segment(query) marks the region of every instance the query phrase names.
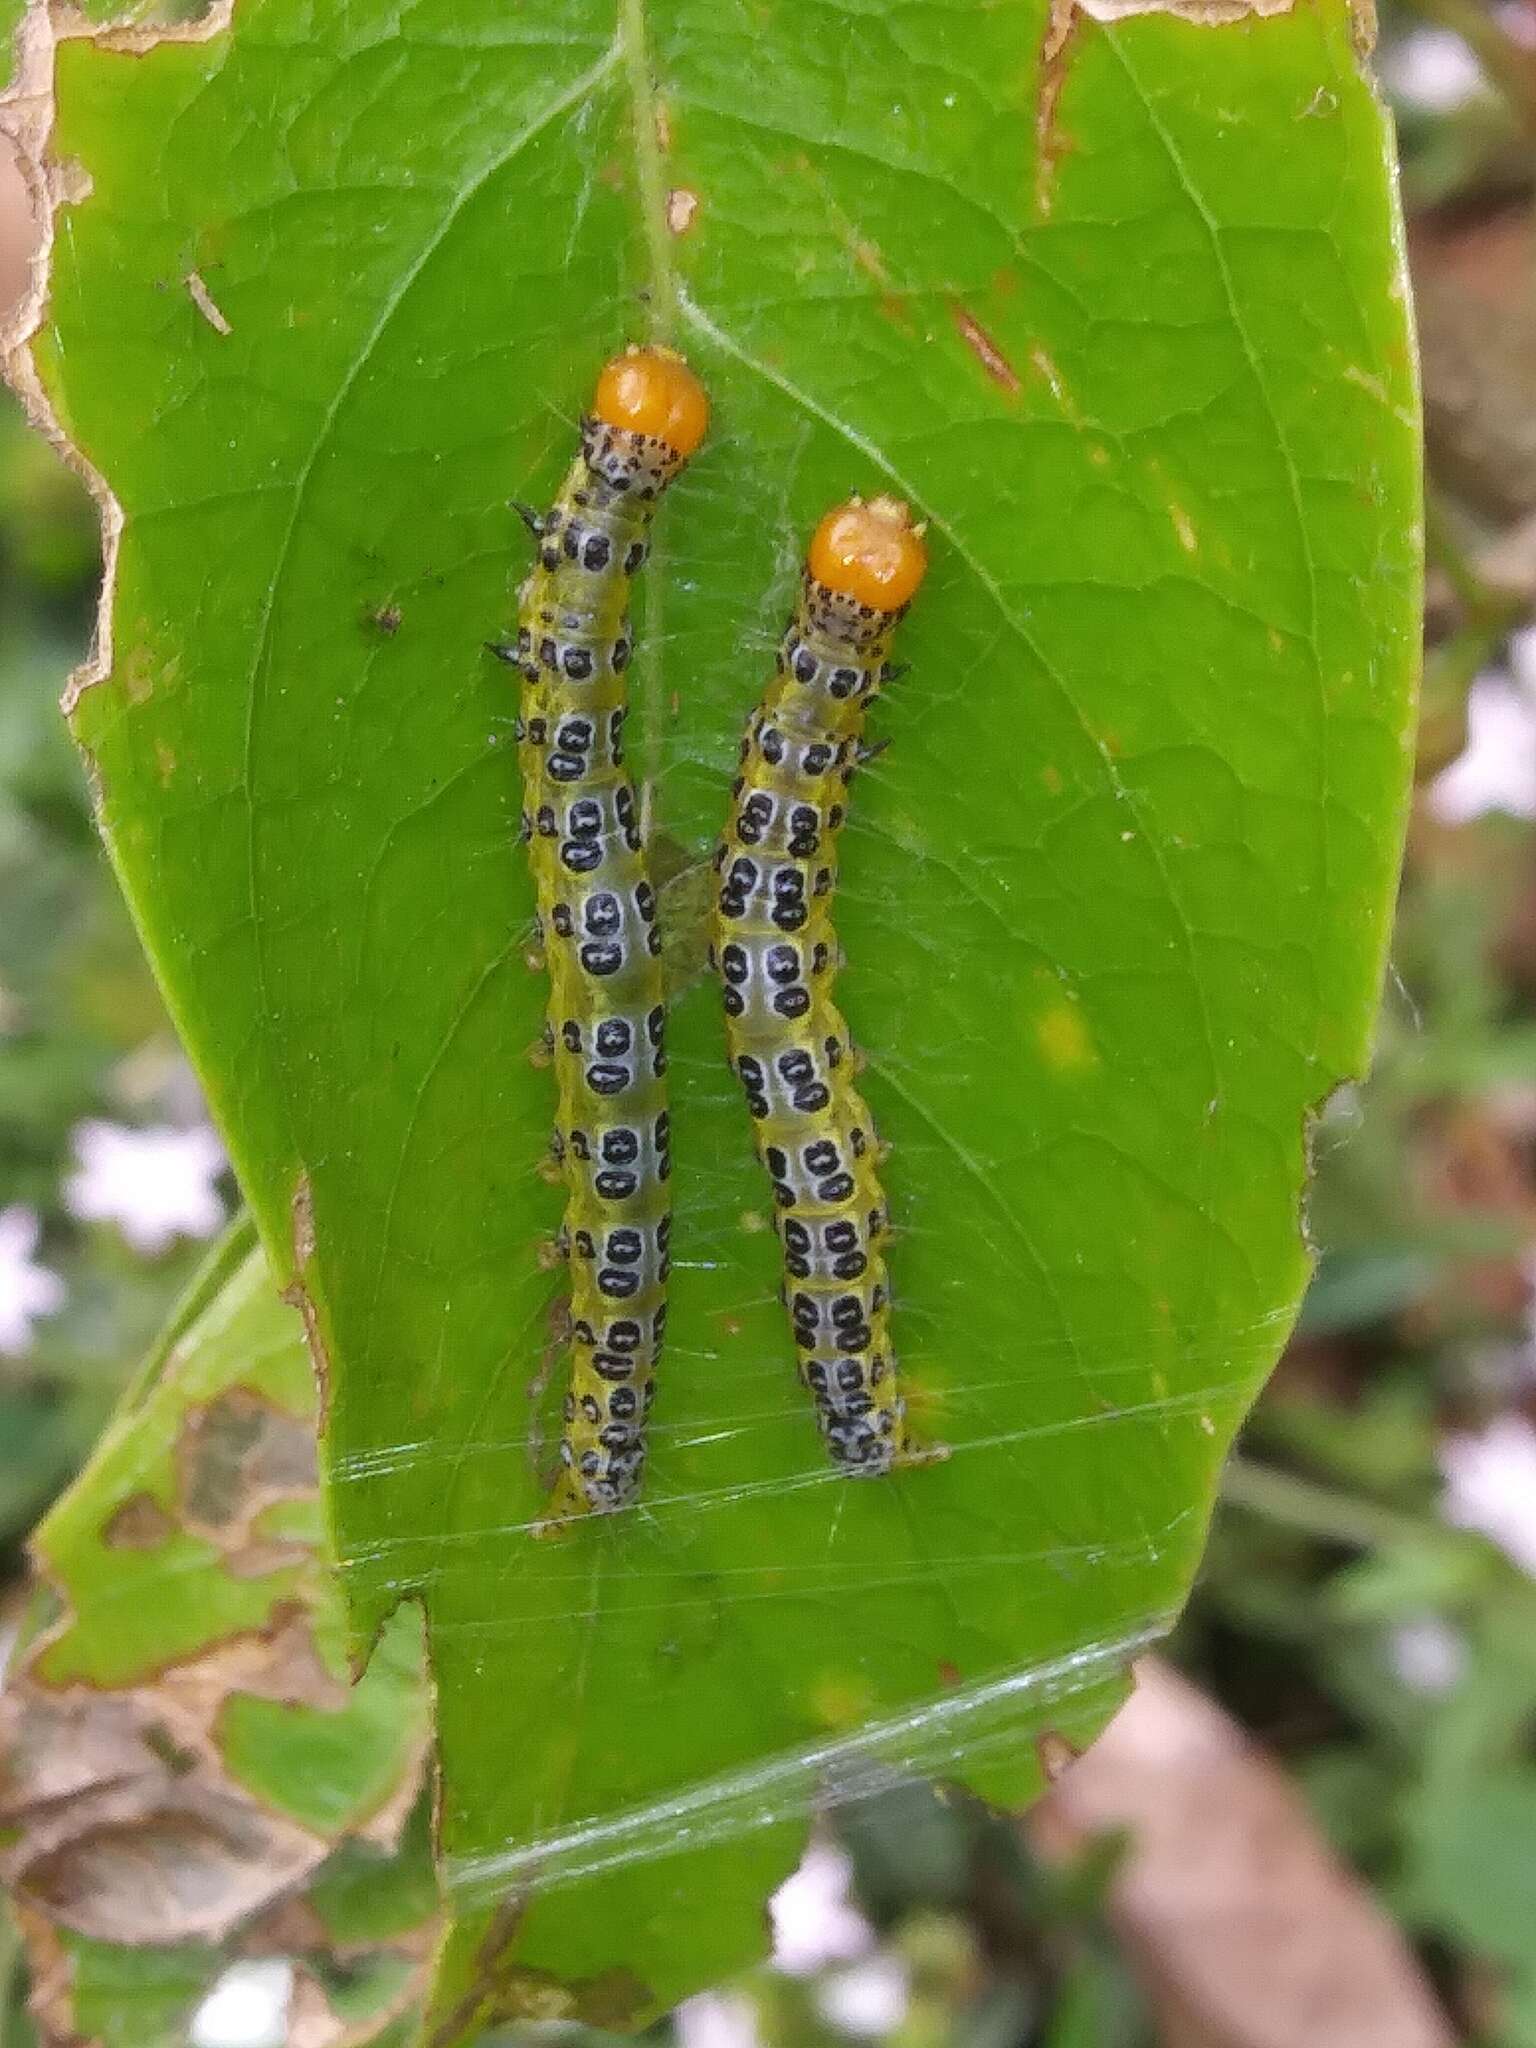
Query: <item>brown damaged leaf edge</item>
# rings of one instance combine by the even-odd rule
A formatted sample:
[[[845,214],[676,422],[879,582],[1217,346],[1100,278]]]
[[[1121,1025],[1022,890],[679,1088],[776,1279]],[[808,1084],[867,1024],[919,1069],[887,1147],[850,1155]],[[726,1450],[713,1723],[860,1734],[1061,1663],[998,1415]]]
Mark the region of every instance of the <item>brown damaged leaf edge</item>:
[[[307,1172],[299,1175],[291,1201],[291,1236],[294,1277],[282,1290],[280,1299],[298,1311],[302,1321],[317,1388],[317,1434],[323,1438],[327,1428],[330,1402],[331,1371],[329,1343],[322,1326],[319,1309],[305,1277],[317,1251],[312,1188]]]
[[[1058,104],[1070,63],[1079,23],[1085,18],[1107,28],[1136,16],[1162,14],[1197,27],[1217,28],[1290,13],[1296,0],[1051,0],[1040,55],[1040,76],[1036,99],[1036,207],[1041,219],[1049,216],[1052,208],[1056,167],[1072,145],[1057,123]],[[1374,50],[1377,30],[1375,0],[1348,0],[1354,43],[1359,61],[1364,64]]]
[[[0,1701],[0,1832],[0,1876],[21,1905],[88,1938],[127,1945],[222,1940],[317,1868],[335,1844],[260,1803],[225,1772],[217,1741],[218,1713],[233,1692],[334,1710],[347,1696],[318,1659],[307,1614],[293,1601],[278,1605],[267,1628],[230,1638],[138,1685],[104,1693],[82,1684],[48,1687],[33,1675],[43,1641]]]
[[[0,372],[20,400],[27,418],[83,482],[99,510],[101,538],[102,580],[90,654],[69,678],[60,706],[68,719],[83,693],[112,673],[112,612],[124,510],[102,475],[64,431],[43,388],[30,350],[47,306],[58,211],[62,205],[88,203],[91,187],[89,166],[51,162],[49,149],[54,122],[57,45],[66,40],[91,40],[101,49],[143,56],[162,44],[211,42],[229,29],[235,0],[213,0],[206,17],[196,22],[152,27],[91,23],[69,6],[51,6],[48,0],[29,0],[14,39],[12,84],[0,96],[0,132],[10,140],[26,189],[36,242],[30,261],[29,286],[9,321],[0,329]]]
[[[303,1542],[276,1543],[260,1539],[257,1523],[269,1509],[285,1501],[313,1499],[318,1487],[314,1436],[308,1415],[295,1416],[282,1411],[264,1393],[239,1385],[222,1390],[208,1405],[190,1409],[182,1422],[175,1451],[184,1526],[222,1551],[227,1568],[244,1577],[259,1576],[290,1563],[301,1563],[308,1552]]]
[[[108,1548],[144,1551],[158,1549],[171,1537],[176,1526],[169,1514],[151,1494],[139,1493],[117,1507],[101,1528],[102,1543]]]
[[[1048,1785],[1054,1785],[1084,1753],[1082,1747],[1057,1728],[1044,1729],[1036,1738],[1035,1746],[1043,1780]]]

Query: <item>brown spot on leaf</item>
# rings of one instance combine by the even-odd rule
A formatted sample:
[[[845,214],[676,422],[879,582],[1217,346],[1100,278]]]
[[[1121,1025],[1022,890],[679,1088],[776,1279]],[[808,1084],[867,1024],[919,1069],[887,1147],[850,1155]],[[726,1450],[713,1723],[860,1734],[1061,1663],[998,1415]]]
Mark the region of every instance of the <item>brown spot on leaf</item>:
[[[893,291],[882,292],[877,302],[877,309],[881,316],[905,333],[911,334],[916,331],[909,300],[903,295]]]
[[[170,1516],[150,1494],[140,1493],[122,1503],[103,1526],[102,1539],[108,1547],[120,1549],[149,1550],[158,1548],[169,1538],[175,1526]]]
[[[699,194],[689,187],[676,187],[668,193],[666,208],[666,218],[669,231],[675,236],[682,236],[690,230],[694,223],[701,203]]]
[[[1002,350],[980,322],[959,302],[952,302],[951,314],[961,338],[975,356],[990,379],[1011,397],[1017,395],[1021,387],[1017,372]]]
[[[308,1421],[282,1412],[256,1391],[240,1386],[226,1390],[204,1408],[189,1410],[178,1445],[182,1509],[188,1524],[227,1548],[248,1542],[255,1517],[276,1499],[312,1496],[317,1484],[314,1441]]]
[[[116,671],[117,678],[129,703],[137,707],[146,704],[158,686],[175,682],[180,668],[179,656],[162,661],[155,652],[147,625],[142,623],[129,635],[129,650]]]
[[[301,1174],[296,1184],[291,1201],[291,1230],[294,1265],[300,1272],[312,1260],[316,1249],[316,1238],[312,1187],[307,1174]]]
[[[197,271],[193,270],[186,275],[183,282],[194,305],[205,320],[221,337],[227,337],[233,333],[232,325],[214,300],[204,280]]]

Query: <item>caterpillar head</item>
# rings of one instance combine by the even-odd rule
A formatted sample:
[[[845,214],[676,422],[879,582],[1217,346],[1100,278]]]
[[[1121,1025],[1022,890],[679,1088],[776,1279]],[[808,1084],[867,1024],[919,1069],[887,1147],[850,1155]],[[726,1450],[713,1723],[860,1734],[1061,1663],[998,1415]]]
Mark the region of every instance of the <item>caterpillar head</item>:
[[[665,348],[631,346],[605,366],[599,377],[590,412],[583,421],[583,448],[588,465],[615,490],[653,498],[674,478],[701,443],[709,420],[709,400],[702,386],[679,354]]]
[[[868,501],[855,496],[825,515],[811,541],[805,571],[805,592],[810,624],[816,632],[860,650],[872,646],[884,638],[906,610],[926,573],[927,555],[920,527],[913,525],[906,503],[884,495]]]
[[[827,514],[814,532],[806,563],[811,576],[828,591],[879,614],[900,614],[912,600],[926,573],[927,555],[920,528],[913,525],[907,505],[883,494],[867,502],[856,495]]]

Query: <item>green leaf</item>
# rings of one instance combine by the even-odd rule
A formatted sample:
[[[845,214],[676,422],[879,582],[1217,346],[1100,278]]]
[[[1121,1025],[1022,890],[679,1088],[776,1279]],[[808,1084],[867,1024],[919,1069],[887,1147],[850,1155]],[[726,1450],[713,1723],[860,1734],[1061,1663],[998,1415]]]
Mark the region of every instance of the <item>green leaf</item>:
[[[107,2043],[182,2043],[190,2015],[242,1942],[265,1948],[287,1914],[285,1945],[294,1944],[294,1896],[307,1899],[315,1933],[295,1958],[328,1996],[339,1968],[344,2018],[383,2024],[420,1993],[420,1954],[437,1914],[420,1787],[427,1709],[420,1627],[409,1609],[389,1623],[359,1684],[347,1686],[338,1589],[317,1551],[314,1384],[297,1317],[278,1300],[248,1224],[239,1226],[209,1259],[81,1476],[40,1525],[33,1549],[48,1596],[6,1686],[0,1725],[7,1797],[0,1867],[26,1915],[35,1979],[68,2007],[67,2029]],[[366,1872],[367,1906],[354,1896]]]
[[[1082,15],[1047,63],[1044,0],[828,8],[803,0],[416,0],[412,7],[241,0],[228,33],[138,56],[77,40],[60,47],[57,154],[85,166],[92,193],[64,217],[39,363],[54,404],[123,507],[109,672],[76,705],[114,857],[284,1283],[301,1285],[326,1370],[328,1498],[359,1643],[405,1598],[427,1611],[439,1712],[442,1835],[464,1909],[439,1985],[439,2040],[518,2011],[629,2025],[760,1947],[763,1896],[797,1854],[807,1803],[861,1753],[1017,1800],[1037,1783],[1031,1735],[1092,1733],[1132,1648],[1179,1607],[1196,1565],[1222,1452],[1286,1334],[1309,1268],[1298,1220],[1308,1113],[1366,1058],[1402,825],[1418,586],[1415,400],[1384,125],[1339,0],[1212,28],[1157,12],[1106,27]],[[929,519],[933,574],[902,636],[911,672],[876,715],[888,748],[856,787],[838,910],[845,998],[889,1160],[899,1350],[913,1400],[950,1460],[868,1487],[826,1483],[775,1292],[775,1249],[693,922],[673,918],[677,1273],[645,1507],[557,1542],[532,1542],[558,1426],[561,1363],[539,1249],[561,1206],[536,1173],[552,1111],[549,1076],[527,1064],[545,993],[520,959],[529,925],[507,678],[480,647],[507,619],[527,545],[505,501],[551,490],[602,356],[641,331],[683,345],[714,394],[714,435],[666,506],[643,598],[635,718],[657,858],[687,896],[721,822],[738,732],[763,682],[808,527],[848,489],[897,488]]]

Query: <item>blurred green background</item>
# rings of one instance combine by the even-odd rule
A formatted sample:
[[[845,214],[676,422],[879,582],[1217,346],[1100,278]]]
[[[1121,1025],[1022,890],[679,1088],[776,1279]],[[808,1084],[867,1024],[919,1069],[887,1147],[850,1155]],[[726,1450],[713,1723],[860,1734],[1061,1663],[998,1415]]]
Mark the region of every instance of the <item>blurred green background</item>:
[[[1172,1662],[1278,1760],[1302,1803],[1269,1811],[1262,1773],[1252,1793],[1276,1848],[1261,1916],[1319,1913],[1306,1856],[1326,1844],[1362,1879],[1361,1924],[1397,1929],[1412,1995],[1431,1994],[1423,2038],[1536,2048],[1536,627],[1536,266],[1536,3],[1426,0],[1388,15],[1379,65],[1400,121],[1430,438],[1430,592],[1418,800],[1374,1073],[1320,1121],[1310,1225],[1321,1259],[1300,1329],[1246,1436],[1196,1595],[1172,1648]],[[80,487],[7,402],[0,437],[0,1631],[15,1626],[25,1597],[25,1533],[82,1459],[139,1356],[235,1197],[94,834],[87,785],[56,708],[63,681],[88,644],[98,568],[94,519]],[[957,1803],[907,1788],[853,1808],[778,1909],[780,1968],[687,2009],[673,2025],[689,2048],[858,2041],[1078,2044],[1408,2043],[1401,2019],[1296,2018],[1249,1973],[1229,2015],[1197,1956],[1201,1908],[1164,1880],[1150,1904],[1110,1882],[1134,1851],[1123,1832],[1051,1845]],[[203,2014],[205,2048],[255,2048],[274,2023],[253,1989],[242,2011]],[[0,2048],[28,2037],[20,1952],[0,1935]],[[1203,1853],[1170,1801],[1143,1824],[1166,1835],[1165,1872]]]

